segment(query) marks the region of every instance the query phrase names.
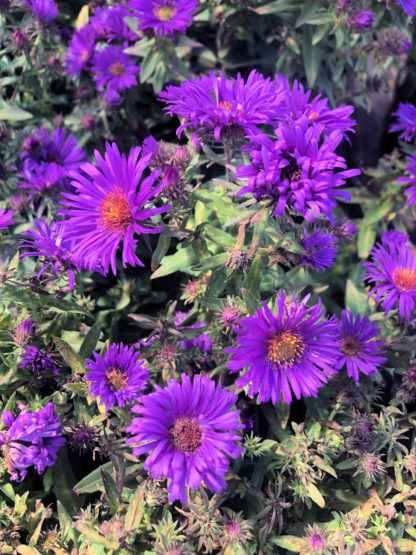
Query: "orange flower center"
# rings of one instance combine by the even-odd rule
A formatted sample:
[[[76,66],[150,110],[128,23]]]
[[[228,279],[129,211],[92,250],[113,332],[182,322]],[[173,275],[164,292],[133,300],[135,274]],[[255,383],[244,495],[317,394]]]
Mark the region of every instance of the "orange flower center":
[[[412,269],[408,268],[396,268],[393,273],[392,278],[393,283],[397,288],[401,292],[406,292],[413,291],[416,287],[416,271]]]
[[[202,429],[201,427],[195,418],[184,416],[185,417],[178,418],[170,429],[170,434],[171,440],[175,448],[186,454],[194,453],[202,445]]]
[[[117,76],[123,76],[125,73],[125,65],[119,61],[115,62],[109,66],[109,71],[112,75]]]
[[[109,389],[113,391],[119,391],[125,389],[127,385],[127,377],[124,371],[120,369],[115,367],[110,367],[106,373],[106,383]]]
[[[173,18],[176,12],[175,8],[167,5],[168,6],[162,6],[154,10],[154,14],[159,21],[164,22],[170,22]]]
[[[354,357],[358,355],[360,353],[361,349],[360,342],[356,339],[350,336],[346,336],[348,337],[345,337],[340,347],[340,351],[346,356],[350,357]]]
[[[312,112],[308,115],[308,119],[314,119],[319,116],[319,113],[315,111]]]
[[[267,358],[274,363],[283,364],[291,364],[304,353],[305,345],[301,338],[297,335],[290,332],[281,332],[272,336],[267,343]]]
[[[81,60],[85,62],[86,61],[88,60],[89,56],[89,51],[86,49],[85,49],[82,51]]]
[[[232,104],[228,101],[221,101],[218,105],[219,108],[223,108],[229,110],[227,111],[231,111],[232,107]]]
[[[115,232],[124,233],[133,220],[131,212],[131,207],[126,194],[123,190],[117,187],[112,191],[107,193],[98,208],[99,214],[98,225],[108,231]]]

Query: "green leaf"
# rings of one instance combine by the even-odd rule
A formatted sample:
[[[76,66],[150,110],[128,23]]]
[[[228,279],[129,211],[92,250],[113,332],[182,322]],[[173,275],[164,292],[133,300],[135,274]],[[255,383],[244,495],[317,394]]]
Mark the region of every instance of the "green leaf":
[[[101,324],[97,321],[90,329],[84,339],[79,351],[79,355],[84,358],[90,357],[97,344],[101,330]]]
[[[220,253],[201,261],[200,263],[196,265],[191,268],[193,272],[204,272],[210,269],[218,267],[224,265],[227,261],[229,256],[228,253]]]
[[[124,527],[125,531],[133,535],[138,528],[143,517],[145,505],[144,494],[143,490],[137,488],[131,500],[130,500],[126,514]]]
[[[303,2],[296,2],[292,0],[276,0],[272,2],[263,6],[256,8],[249,8],[254,12],[260,15],[265,15],[281,13],[287,11],[293,11],[297,9],[301,6]]]
[[[345,303],[346,310],[350,310],[356,315],[360,314],[363,315],[369,314],[371,313],[369,305],[367,299],[367,294],[362,290],[358,289],[354,283],[348,278],[346,286]]]
[[[318,489],[312,482],[308,482],[306,486],[306,488],[308,495],[318,506],[322,508],[325,507],[325,501],[322,495]]]
[[[114,479],[110,475],[110,474],[101,468],[101,475],[106,494],[108,499],[111,510],[115,513],[118,511],[119,504],[118,500],[118,496],[116,486]]]
[[[275,538],[271,538],[272,542],[282,548],[295,552],[300,552],[303,546],[304,546],[304,542],[302,538],[294,537],[296,536],[286,535],[287,536],[282,536]]]
[[[302,50],[305,72],[307,77],[308,85],[311,89],[314,85],[318,76],[321,64],[323,52],[319,44],[313,44],[312,41],[313,30],[308,27],[304,29],[303,35]]]
[[[85,370],[84,366],[85,362],[84,358],[78,354],[74,352],[70,345],[60,338],[58,337],[52,337],[53,341],[67,364],[72,369],[74,373],[79,374],[84,374]]]
[[[154,271],[159,267],[160,263],[168,251],[171,241],[171,234],[165,229],[159,236],[157,246],[153,254],[151,262],[151,270]]]
[[[145,83],[154,72],[156,68],[157,63],[161,60],[161,51],[156,49],[157,50],[151,50],[144,58],[141,63],[140,70],[140,82]]]
[[[64,446],[59,449],[57,460],[52,469],[54,484],[54,492],[57,497],[72,515],[77,511],[75,510],[82,505],[83,500],[79,498],[74,494],[73,487],[76,482],[76,478],[73,472],[70,464],[66,447]]]
[[[257,255],[254,260],[246,277],[243,284],[244,288],[249,291],[255,295],[257,294],[261,282],[262,274],[262,264],[261,257]]]
[[[4,120],[12,122],[17,122],[26,120],[32,118],[33,116],[32,114],[24,110],[13,104],[8,103],[4,101],[0,101],[0,120]]]
[[[185,272],[190,270],[191,266],[197,262],[197,257],[191,245],[180,249],[174,254],[169,256],[165,256],[162,261],[161,266],[151,275],[151,279],[155,279],[164,276],[169,275],[177,271]]]
[[[362,222],[359,229],[358,236],[357,244],[358,254],[360,258],[367,258],[371,249],[374,245],[376,234],[376,225],[371,225],[367,226]]]
[[[86,525],[85,525],[78,522],[73,526],[87,538],[93,542],[103,546],[109,550],[118,550],[119,546],[119,543],[114,541],[109,540],[104,536],[93,530]]]

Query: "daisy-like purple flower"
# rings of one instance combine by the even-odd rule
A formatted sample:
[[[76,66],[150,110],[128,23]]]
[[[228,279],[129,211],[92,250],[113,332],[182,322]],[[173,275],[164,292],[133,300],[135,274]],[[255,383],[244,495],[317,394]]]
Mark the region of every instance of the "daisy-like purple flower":
[[[59,192],[62,187],[66,185],[68,172],[65,168],[58,164],[54,163],[48,163],[41,167],[36,167],[31,170],[27,169],[23,169],[21,176],[24,180],[19,183],[20,188],[30,189],[29,198],[31,198],[35,193],[40,193],[43,195],[53,195]]]
[[[168,33],[175,39],[174,32],[178,31],[182,34],[194,19],[190,16],[195,10],[199,0],[131,0],[129,5],[134,15],[138,17],[139,21],[139,29],[153,28],[155,34],[159,34],[163,37]]]
[[[20,355],[22,361],[19,365],[19,368],[25,368],[29,370],[34,374],[38,376],[42,376],[50,374],[58,374],[58,370],[54,360],[49,354],[41,351],[36,346],[24,346],[24,353]]]
[[[389,249],[396,246],[403,245],[409,240],[409,237],[403,232],[399,230],[391,229],[393,230],[384,231],[381,238],[381,241],[384,246]]]
[[[335,151],[343,137],[341,131],[334,131],[327,135],[323,134],[323,128],[319,125],[310,126],[307,116],[303,116],[297,120],[280,124],[275,131],[277,138],[276,142],[263,134],[253,137],[250,152],[252,161],[250,165],[238,167],[234,177],[248,179],[248,184],[240,189],[238,196],[250,193],[257,199],[269,198],[274,203],[274,217],[279,217],[289,208],[301,214],[308,222],[313,222],[319,215],[323,214],[333,221],[331,213],[336,205],[336,198],[351,199],[348,192],[336,190],[344,184],[346,179],[361,174],[359,169],[346,170],[345,158],[337,155]],[[335,172],[338,167],[346,171]]]
[[[309,266],[313,270],[324,271],[332,266],[337,254],[337,238],[316,228],[316,230],[309,235],[305,229],[305,235],[301,243],[306,253],[301,255],[302,266]]]
[[[416,0],[398,0],[405,13],[411,16],[414,16],[416,12]]]
[[[75,31],[72,38],[66,54],[64,56],[65,68],[67,73],[74,77],[78,77],[82,70],[86,69],[88,66],[94,53],[94,50],[96,38],[96,33],[94,28],[90,23]]]
[[[83,164],[80,171],[72,174],[72,184],[77,193],[62,193],[65,198],[62,203],[66,208],[59,212],[69,218],[66,222],[68,235],[76,240],[73,253],[88,266],[101,264],[107,274],[110,264],[114,274],[116,274],[116,254],[118,247],[123,239],[122,263],[125,268],[127,264],[144,266],[134,252],[137,242],[133,234],[160,233],[164,226],[152,228],[149,218],[170,210],[170,205],[145,208],[145,204],[162,191],[164,183],[152,188],[161,171],[153,171],[140,183],[143,171],[148,167],[150,156],[139,158],[140,147],[131,148],[128,158],[119,152],[116,144],[106,143],[106,150],[104,158],[95,150],[97,168],[90,163]]]
[[[382,340],[374,341],[380,330],[375,324],[372,324],[367,316],[361,317],[359,314],[355,319],[352,311],[342,310],[341,321],[339,328],[339,337],[341,341],[339,349],[341,355],[340,359],[336,362],[336,368],[340,369],[346,364],[348,376],[354,379],[355,383],[359,386],[359,372],[371,376],[378,371],[379,366],[386,362],[387,358],[381,355],[386,352],[380,348],[386,343]]]
[[[220,72],[218,77],[211,71],[209,76],[186,81],[179,86],[170,86],[158,96],[169,106],[165,110],[171,115],[175,114],[186,120],[177,130],[178,138],[186,127],[192,126],[195,131],[193,138],[194,142],[199,145],[199,138],[204,138],[207,134],[212,140],[212,136],[218,141],[232,134],[259,133],[258,124],[271,123],[282,116],[285,111],[281,107],[286,92],[277,89],[275,84],[266,79],[260,74],[253,70],[245,83],[240,74],[234,79],[227,78]]]
[[[105,37],[108,43],[114,40],[136,42],[139,37],[137,33],[130,29],[123,19],[131,15],[127,7],[122,4],[117,4],[112,7],[103,6],[97,7],[94,11],[94,15],[90,17],[90,22],[97,35],[103,38]]]
[[[376,302],[381,301],[384,310],[386,314],[392,309],[397,307],[400,317],[410,320],[414,307],[416,296],[416,254],[414,254],[411,246],[401,241],[392,241],[390,245],[385,244],[376,244],[370,253],[372,261],[363,264],[367,271],[363,278],[374,284],[368,296],[370,297],[374,296]]]
[[[348,18],[348,25],[357,31],[366,29],[371,27],[376,21],[373,15],[374,15],[372,11],[368,10],[362,10],[352,14]]]
[[[318,124],[322,126],[324,134],[335,130],[340,131],[344,134],[352,132],[355,122],[350,116],[354,111],[354,107],[350,105],[345,105],[332,109],[328,105],[328,98],[322,98],[320,94],[311,99],[312,90],[305,91],[304,87],[296,80],[293,82],[293,86],[291,89],[288,78],[276,74],[275,80],[275,84],[279,92],[283,91],[283,103],[286,110],[284,118],[290,122],[306,116],[310,125]]]
[[[56,18],[58,14],[58,8],[53,0],[24,0],[24,5],[30,8],[34,15],[39,21],[43,23],[48,24],[52,23]]]
[[[336,329],[337,325],[334,320],[323,319],[324,311],[320,302],[310,308],[306,308],[307,296],[300,304],[293,298],[287,297],[283,294],[278,294],[274,314],[264,302],[262,310],[258,308],[255,314],[238,320],[239,326],[235,326],[238,346],[225,350],[233,355],[228,365],[232,373],[248,367],[248,371],[236,380],[236,386],[243,388],[247,386],[249,395],[258,393],[258,403],[270,401],[274,404],[280,403],[281,396],[288,405],[292,400],[292,391],[296,398],[312,396],[316,397],[319,388],[327,381],[327,377],[336,373],[334,363],[339,356]]]
[[[416,135],[416,108],[413,104],[409,103],[400,103],[397,111],[391,115],[396,116],[397,120],[396,123],[392,124],[389,129],[390,133],[396,132],[400,132],[399,138],[403,139],[408,142],[414,139]]]
[[[118,45],[108,45],[103,49],[95,53],[92,62],[93,81],[96,81],[98,89],[109,94],[110,100],[113,94],[135,86],[137,82],[136,76],[140,70],[132,57],[123,52],[123,47]]]
[[[127,347],[121,343],[119,344],[110,344],[103,357],[96,352],[93,353],[95,360],[90,359],[86,359],[86,368],[92,371],[85,376],[90,383],[90,393],[95,397],[100,397],[100,404],[105,406],[106,412],[115,405],[122,407],[126,404],[138,399],[141,395],[141,391],[146,388],[147,382],[150,376],[146,368],[143,367],[145,361],[140,359],[140,353],[134,353],[133,347]]]
[[[396,180],[400,183],[412,184],[404,192],[405,195],[408,196],[407,203],[408,206],[413,206],[416,202],[416,153],[409,156],[408,161],[406,168],[409,174],[409,177],[402,176]],[[416,130],[416,118],[415,120],[415,132]]]
[[[127,444],[140,444],[132,449],[135,457],[150,451],[143,468],[150,471],[154,479],[164,477],[170,480],[168,488],[170,502],[179,499],[183,505],[187,502],[186,487],[197,489],[203,484],[214,492],[220,492],[227,486],[224,477],[229,467],[229,461],[226,455],[236,459],[244,450],[235,443],[241,438],[236,432],[244,427],[239,421],[239,411],[234,408],[238,395],[218,385],[206,375],[194,375],[192,383],[188,375],[182,374],[181,384],[172,379],[164,388],[157,386],[155,392],[141,398],[141,404],[134,406],[132,411],[140,416],[134,419],[126,431],[134,436],[126,441]]]
[[[23,239],[20,245],[21,248],[30,248],[31,252],[25,252],[20,255],[23,258],[29,256],[43,257],[45,262],[41,268],[37,275],[38,279],[48,268],[55,275],[68,273],[68,286],[71,291],[75,283],[75,271],[80,272],[82,268],[103,273],[102,268],[96,263],[88,264],[81,260],[77,255],[73,253],[73,241],[68,238],[65,225],[62,223],[55,222],[50,226],[44,220],[40,219],[34,222],[35,229],[22,233]]]
[[[0,209],[0,230],[7,228],[11,224],[15,223],[12,219],[14,215],[13,216],[13,211],[4,209]]]
[[[29,467],[34,466],[38,474],[42,474],[46,468],[55,464],[60,447],[65,444],[65,440],[62,436],[62,431],[59,418],[55,413],[53,403],[48,403],[46,406],[35,412],[28,412],[24,410],[15,418],[10,411],[3,411],[2,420],[8,430],[0,432],[0,443],[6,465],[11,475],[11,480],[22,481],[27,474]]]

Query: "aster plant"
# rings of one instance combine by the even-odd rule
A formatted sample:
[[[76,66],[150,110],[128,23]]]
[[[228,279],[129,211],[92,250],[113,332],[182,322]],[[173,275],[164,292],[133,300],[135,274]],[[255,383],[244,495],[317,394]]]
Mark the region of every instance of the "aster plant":
[[[237,399],[236,394],[221,387],[207,376],[194,375],[192,382],[186,374],[182,374],[181,384],[171,379],[164,389],[156,385],[156,391],[141,399],[141,403],[131,410],[138,415],[126,431],[133,436],[126,441],[127,445],[134,445],[133,454],[138,456],[151,450],[145,461],[144,468],[150,471],[154,479],[164,477],[169,479],[168,490],[170,503],[179,498],[182,504],[187,502],[186,487],[197,489],[204,484],[212,492],[220,492],[227,486],[224,478],[229,466],[228,456],[235,459],[244,451],[236,442],[240,439],[237,431],[243,427],[239,422],[239,411],[233,408]]]
[[[183,33],[193,20],[192,16],[198,4],[198,0],[130,0],[129,6],[133,13],[139,20],[139,29],[153,29],[155,34],[159,34],[163,37],[168,34],[175,40],[175,32]]]

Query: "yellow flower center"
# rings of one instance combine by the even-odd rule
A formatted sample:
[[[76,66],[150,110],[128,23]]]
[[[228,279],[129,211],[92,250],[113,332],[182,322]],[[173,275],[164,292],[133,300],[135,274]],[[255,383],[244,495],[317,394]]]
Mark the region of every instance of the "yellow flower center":
[[[400,292],[406,292],[413,291],[416,287],[416,271],[412,269],[408,268],[396,268],[393,273],[392,278],[393,283]]]
[[[133,220],[131,212],[131,207],[125,192],[118,187],[117,187],[112,191],[107,193],[101,203],[98,209],[99,213],[98,225],[108,231],[121,233],[125,232]]]
[[[232,107],[232,104],[228,101],[221,101],[218,105],[219,108],[223,108],[229,110],[227,111],[231,111]]]
[[[174,7],[167,5],[166,6],[162,6],[154,10],[154,14],[159,21],[164,22],[170,22],[173,18],[175,16],[176,10]]]
[[[115,367],[110,367],[106,373],[106,383],[110,390],[115,391],[120,391],[126,388],[127,384],[127,377],[124,371],[120,369]]]
[[[293,333],[287,331],[283,332],[277,333],[270,338],[267,344],[267,358],[272,362],[279,364],[293,364],[297,358],[299,358],[304,352],[305,348],[305,344],[299,336]]]
[[[109,66],[109,73],[117,77],[122,76],[125,74],[125,65],[119,61],[115,62]]]

